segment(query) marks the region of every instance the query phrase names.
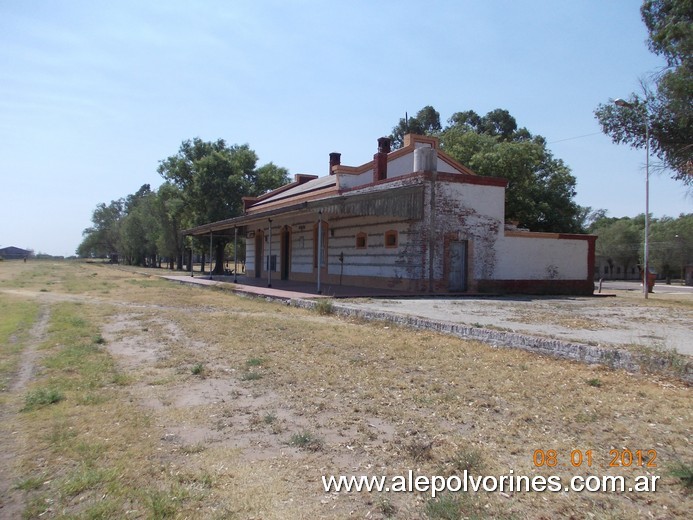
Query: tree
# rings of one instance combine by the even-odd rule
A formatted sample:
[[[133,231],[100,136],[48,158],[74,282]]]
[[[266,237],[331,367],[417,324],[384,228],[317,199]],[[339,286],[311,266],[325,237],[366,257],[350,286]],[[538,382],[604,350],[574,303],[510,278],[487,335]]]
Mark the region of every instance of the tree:
[[[693,262],[693,214],[682,214],[675,218],[665,216],[659,219],[651,219],[649,242],[649,265],[661,277],[669,278],[681,276],[684,266]],[[642,262],[644,254],[644,213],[634,218],[610,218],[605,216],[593,222],[589,229],[591,233],[598,235],[596,246],[596,254],[604,258],[612,268],[617,264],[621,265],[624,269]]]
[[[544,137],[532,135],[526,128],[519,128],[516,121],[506,109],[496,109],[482,116],[471,110],[454,113],[445,128],[429,124],[421,133],[439,136],[442,149],[449,155],[480,175],[504,177],[508,180],[506,195],[506,218],[534,231],[582,232],[585,211],[574,202],[576,181],[569,168],[560,159],[556,159],[547,148]],[[440,119],[438,113],[430,106],[421,110],[414,119],[418,126],[423,118],[430,123]],[[399,124],[394,128],[390,138],[403,140],[404,124],[401,119]]]
[[[149,185],[145,184],[134,194],[127,197],[125,205],[126,213],[122,220],[120,228],[121,251],[125,255],[126,261],[129,265],[146,266],[155,267],[158,253],[157,241],[161,231],[161,224],[158,213],[156,193],[152,192]]]
[[[594,223],[590,231],[598,236],[596,243],[596,255],[604,258],[611,269],[608,277],[613,277],[613,269],[615,265],[622,266],[625,272],[634,265],[638,264],[642,250],[642,242],[644,234],[644,215],[635,219],[627,218],[604,218]]]
[[[181,197],[190,219],[188,223],[193,226],[226,219],[242,214],[243,208],[242,197],[255,196],[288,183],[288,171],[271,163],[260,168],[256,168],[257,156],[247,145],[238,145],[228,146],[222,138],[212,142],[205,142],[198,138],[190,140],[183,141],[177,154],[160,162],[158,172],[168,181],[180,189]],[[216,237],[216,264],[214,272],[218,274],[223,273],[224,247],[229,237]]]
[[[643,84],[644,95],[631,94],[627,102],[632,106],[617,107],[610,103],[598,105],[595,115],[603,130],[617,144],[625,143],[635,148],[643,148],[646,143],[646,127],[649,132],[649,139],[652,152],[662,161],[662,165],[672,171],[672,177],[688,186],[693,186],[693,0],[645,0],[641,8],[641,15],[649,33],[648,45],[651,51],[664,57],[668,65],[653,77],[654,93]]]
[[[113,262],[118,262],[118,254],[120,250],[120,229],[121,221],[124,215],[125,201],[124,199],[113,200],[108,206],[104,203],[99,203],[94,211],[92,215],[92,219],[93,226],[84,230],[83,233],[84,238],[81,244],[77,248],[76,252],[79,256],[92,258],[97,257],[110,257]]]
[[[423,135],[435,135],[441,130],[440,115],[432,106],[426,106],[419,111],[416,116],[404,119],[400,119],[399,123],[393,129],[391,137],[392,145],[394,149],[401,148],[404,144],[404,135],[409,133]]]
[[[693,214],[686,215],[682,214],[678,218],[666,217],[653,221],[650,231],[650,239],[649,243],[650,253],[650,261],[657,273],[668,280],[681,276],[685,266],[692,260],[691,255],[693,247]]]
[[[160,254],[166,258],[169,265],[169,269],[174,269],[174,260],[178,269],[182,269],[183,259],[183,247],[182,238],[180,232],[183,228],[183,224],[185,216],[185,206],[180,188],[169,182],[164,182],[159,188],[157,192],[157,203],[156,205],[157,217],[160,223],[160,233],[157,240],[157,248]]]

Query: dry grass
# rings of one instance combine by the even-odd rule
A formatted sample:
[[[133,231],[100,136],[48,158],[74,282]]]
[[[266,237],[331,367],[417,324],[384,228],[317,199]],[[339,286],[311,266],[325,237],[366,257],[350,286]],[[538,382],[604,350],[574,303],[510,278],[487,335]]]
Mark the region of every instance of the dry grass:
[[[0,304],[38,301],[52,305],[51,320],[40,369],[31,385],[18,395],[4,394],[3,416],[11,416],[21,442],[12,444],[15,492],[23,497],[25,517],[140,518],[451,518],[463,516],[470,518],[584,518],[587,510],[597,518],[686,518],[691,516],[690,498],[678,478],[669,473],[681,464],[690,471],[693,452],[690,442],[691,408],[690,389],[676,381],[612,371],[380,324],[347,320],[261,301],[176,285],[123,270],[89,264],[32,262],[12,265],[0,275]],[[610,449],[657,449],[657,467],[648,470],[661,477],[658,493],[633,494],[575,493],[456,494],[432,501],[425,493],[325,494],[320,475],[436,475],[461,474],[465,469],[477,475],[574,475],[642,475],[645,468],[608,468]],[[572,450],[593,450],[593,468],[535,468],[531,460],[535,449],[556,449],[564,463]],[[61,391],[65,399],[21,413],[27,391],[50,387]]]

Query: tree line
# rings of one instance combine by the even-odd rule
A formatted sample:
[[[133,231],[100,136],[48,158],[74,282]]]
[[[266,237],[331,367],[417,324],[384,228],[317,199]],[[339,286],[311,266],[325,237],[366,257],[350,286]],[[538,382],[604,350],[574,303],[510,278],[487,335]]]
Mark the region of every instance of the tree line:
[[[608,273],[599,273],[599,275],[609,278],[619,277],[615,269],[622,268],[624,273],[635,267],[644,265],[645,214],[641,214],[633,218],[626,217],[618,218],[608,217],[603,213],[596,217],[589,227],[588,232],[598,235],[595,254],[603,258],[610,269]],[[648,244],[649,254],[649,266],[662,278],[670,279],[682,277],[685,266],[693,263],[693,214],[682,214],[675,218],[671,217],[651,218]]]
[[[107,203],[99,203],[92,215],[92,226],[83,231],[83,240],[77,248],[78,256],[90,258],[108,258],[112,261],[141,266],[161,266],[163,262],[170,268],[182,269],[184,249],[194,248],[204,256],[208,243],[195,242],[184,243],[181,230],[240,215],[243,207],[242,198],[256,196],[288,183],[288,170],[270,163],[257,167],[257,154],[246,145],[227,145],[223,139],[208,142],[195,138],[183,142],[176,154],[159,162],[158,172],[165,180],[156,191],[146,184],[133,194]],[[214,273],[222,273],[225,250],[230,241],[228,237],[216,237],[214,241],[215,259]]]

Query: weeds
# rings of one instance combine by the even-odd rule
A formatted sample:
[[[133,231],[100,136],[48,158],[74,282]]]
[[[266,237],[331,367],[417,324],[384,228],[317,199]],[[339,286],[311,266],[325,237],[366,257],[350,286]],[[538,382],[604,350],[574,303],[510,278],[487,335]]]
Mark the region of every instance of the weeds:
[[[204,366],[203,364],[198,362],[191,368],[191,373],[194,375],[203,375],[204,371]]]
[[[410,443],[406,446],[406,450],[415,461],[421,461],[430,460],[433,458],[431,449],[432,451],[433,441],[429,442],[422,440],[415,440]]]
[[[261,379],[263,377],[261,373],[252,371],[250,371],[244,373],[241,378],[244,381],[253,381]]]
[[[65,397],[61,392],[53,388],[38,388],[27,393],[25,397],[25,405],[22,411],[30,411],[62,401]]]
[[[261,366],[265,363],[264,359],[260,358],[251,358],[246,361],[246,367],[257,367]]]
[[[469,473],[480,474],[485,471],[485,466],[483,456],[480,450],[475,448],[470,448],[468,449],[460,449],[451,457],[445,461],[445,473],[449,475],[462,475],[465,470]]]
[[[425,512],[428,518],[435,520],[459,520],[461,512],[459,500],[449,495],[445,494],[437,497],[426,502]]]
[[[321,315],[330,315],[334,313],[334,307],[332,301],[327,299],[321,299],[316,302],[314,309]]]
[[[587,379],[587,384],[590,386],[594,387],[599,388],[602,386],[602,383],[600,379],[598,378],[592,378],[588,380]]]
[[[302,431],[302,432],[294,434],[290,437],[289,445],[301,449],[312,451],[321,451],[323,447],[323,441],[308,431]]]
[[[693,490],[693,466],[686,464],[682,462],[679,462],[670,469],[669,474],[673,477],[677,478],[685,489],[689,491]]]
[[[385,518],[390,518],[394,517],[394,516],[397,511],[397,509],[394,504],[387,499],[381,498],[378,503],[378,509]]]

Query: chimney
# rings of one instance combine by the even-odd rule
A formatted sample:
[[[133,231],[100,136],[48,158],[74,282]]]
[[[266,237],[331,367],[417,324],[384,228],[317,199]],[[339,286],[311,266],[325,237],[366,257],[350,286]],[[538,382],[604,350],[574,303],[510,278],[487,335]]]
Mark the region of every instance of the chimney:
[[[378,151],[374,156],[374,182],[386,179],[387,177],[387,156],[391,149],[391,142],[389,138],[385,137],[378,138]]]
[[[334,166],[339,166],[341,163],[341,153],[333,152],[329,154],[329,174],[332,175],[334,174],[333,169]]]

